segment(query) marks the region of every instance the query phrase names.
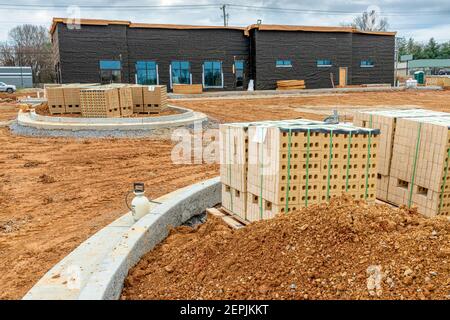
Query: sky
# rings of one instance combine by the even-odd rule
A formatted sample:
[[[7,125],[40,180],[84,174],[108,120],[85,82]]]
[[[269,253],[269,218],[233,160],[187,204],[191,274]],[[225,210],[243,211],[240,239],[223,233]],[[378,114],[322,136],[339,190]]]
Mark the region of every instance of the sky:
[[[201,25],[223,25],[222,11],[220,8],[223,3],[227,3],[228,22],[230,26],[244,26],[255,23],[261,18],[263,24],[279,24],[325,26],[338,26],[344,23],[350,23],[355,16],[364,11],[374,8],[381,16],[387,18],[390,26],[388,31],[397,31],[400,37],[412,37],[416,40],[424,42],[433,37],[439,42],[450,41],[450,0],[384,0],[374,1],[358,0],[354,1],[346,0],[310,0],[306,1],[280,0],[255,0],[251,1],[241,0],[136,0],[127,1],[119,0],[92,0],[56,1],[18,0],[11,2],[0,0],[0,41],[7,40],[8,31],[16,25],[27,23],[50,27],[52,17],[73,17],[123,20],[146,23],[192,24]],[[196,5],[190,7],[185,5]]]

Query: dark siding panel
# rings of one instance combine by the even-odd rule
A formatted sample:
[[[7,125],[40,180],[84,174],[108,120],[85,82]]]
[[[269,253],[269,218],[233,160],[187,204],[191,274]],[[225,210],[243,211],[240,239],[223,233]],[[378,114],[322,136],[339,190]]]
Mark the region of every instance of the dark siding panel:
[[[128,62],[126,38],[126,33],[127,27],[118,25],[104,26],[83,26],[78,30],[69,30],[66,25],[61,24],[57,25],[60,30],[59,39],[60,56],[62,68],[62,79],[64,83],[69,83],[76,82],[85,83],[100,82],[99,60],[118,60],[122,57],[122,80],[126,82],[129,77],[128,70]]]
[[[331,87],[330,73],[333,73],[336,85],[337,83],[339,67],[348,67],[350,75],[351,73],[351,58],[352,54],[351,37],[351,33],[325,33],[303,32],[261,31],[257,31],[255,36],[256,40],[256,72],[257,76],[256,89],[276,89],[276,80],[305,79],[307,88],[324,88]],[[292,61],[293,68],[276,68],[275,63],[277,59],[287,59]],[[333,67],[329,68],[317,68],[317,59],[331,59],[333,63]]]
[[[387,83],[394,84],[394,71],[395,49],[395,36],[389,36],[367,35],[359,34],[353,34],[353,69],[352,80],[353,84]],[[372,68],[361,68],[360,65],[361,60],[366,60],[368,59],[373,59],[375,66]]]
[[[222,66],[224,77],[224,90],[235,90],[235,78],[233,72],[233,67],[234,59],[242,59],[248,61],[249,43],[249,38],[244,36],[243,32],[238,30],[180,30],[160,29],[128,28],[128,45],[130,56],[131,81],[134,81],[135,69],[135,62],[141,60],[155,60],[158,64],[160,84],[169,85],[169,66],[172,60],[182,60],[189,61],[191,65],[192,82],[196,84],[202,84],[202,66],[205,60],[211,60],[222,61]],[[248,69],[246,72],[248,76]]]

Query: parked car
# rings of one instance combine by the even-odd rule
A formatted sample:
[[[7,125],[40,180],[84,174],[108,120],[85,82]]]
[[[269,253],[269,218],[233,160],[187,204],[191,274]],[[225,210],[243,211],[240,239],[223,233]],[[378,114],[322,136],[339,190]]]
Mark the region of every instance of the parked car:
[[[0,92],[14,93],[16,90],[16,86],[14,85],[8,85],[3,82],[0,82]]]
[[[439,69],[438,75],[450,75],[450,69],[441,69],[440,71]]]

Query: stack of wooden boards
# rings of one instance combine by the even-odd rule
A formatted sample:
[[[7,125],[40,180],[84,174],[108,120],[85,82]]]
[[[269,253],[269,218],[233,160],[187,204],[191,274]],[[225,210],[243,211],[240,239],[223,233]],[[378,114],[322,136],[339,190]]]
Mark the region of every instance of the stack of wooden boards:
[[[304,80],[279,80],[281,81],[277,81],[277,90],[297,90],[306,89],[305,82]]]
[[[173,84],[173,93],[176,94],[201,94],[203,90],[203,85],[201,84]]]
[[[375,201],[376,183],[376,167],[379,130],[355,127],[347,124],[339,124],[333,125],[311,120],[289,120],[287,121],[275,121],[225,124],[220,126],[220,146],[222,194],[222,204],[225,209],[249,221],[254,221],[272,218],[277,214],[289,212],[309,205],[327,202],[333,196],[347,193],[357,199]]]
[[[159,113],[166,109],[168,104],[166,86],[151,86],[120,84],[101,85],[95,84],[69,84],[67,85],[49,86],[45,88],[45,95],[48,101],[49,110],[51,114],[81,113],[83,117],[93,117],[97,118],[114,117],[128,117],[133,115],[133,113]]]
[[[391,110],[365,111],[354,114],[354,124],[364,127],[381,129],[378,166],[377,198],[398,206],[404,205],[417,207],[419,212],[427,216],[434,216],[440,214],[448,215],[450,211],[450,197],[448,193],[450,184],[447,178],[448,164],[448,153],[450,149],[450,141],[448,131],[450,127],[450,114],[446,113],[420,109],[413,109],[409,110]]]

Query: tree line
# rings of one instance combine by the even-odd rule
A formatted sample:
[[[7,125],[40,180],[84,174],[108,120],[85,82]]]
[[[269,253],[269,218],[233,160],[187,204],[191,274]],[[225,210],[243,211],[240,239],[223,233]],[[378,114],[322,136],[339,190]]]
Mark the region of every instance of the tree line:
[[[414,59],[450,59],[450,41],[439,43],[432,37],[428,42],[424,43],[418,42],[411,38],[408,39],[404,38],[397,38],[397,44],[399,52],[399,60],[401,55],[407,55],[412,54]]]

